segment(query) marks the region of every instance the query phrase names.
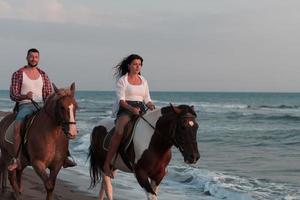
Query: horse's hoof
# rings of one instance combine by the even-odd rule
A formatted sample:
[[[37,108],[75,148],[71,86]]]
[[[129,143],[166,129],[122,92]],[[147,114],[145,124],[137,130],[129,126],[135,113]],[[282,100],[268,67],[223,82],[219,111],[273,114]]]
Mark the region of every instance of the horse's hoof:
[[[67,158],[67,160],[66,158],[63,164],[63,168],[74,167],[78,164],[77,163]]]
[[[3,187],[2,189],[2,193],[6,193],[8,189],[8,187]]]
[[[13,199],[18,200],[22,200],[21,195],[19,194],[14,193],[16,192],[12,192],[11,195]]]

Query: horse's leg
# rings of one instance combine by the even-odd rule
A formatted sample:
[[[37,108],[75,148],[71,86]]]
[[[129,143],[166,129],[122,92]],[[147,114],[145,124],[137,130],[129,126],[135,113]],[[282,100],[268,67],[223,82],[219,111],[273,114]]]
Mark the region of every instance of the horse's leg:
[[[46,186],[47,194],[46,200],[52,200],[53,198],[53,192],[55,187],[56,181],[57,176],[62,166],[63,165],[56,165],[55,168],[50,170],[50,175],[45,186]]]
[[[151,186],[153,190],[156,194],[156,195],[149,193],[145,191],[147,196],[147,200],[157,200],[157,196],[156,196],[158,192],[159,187],[158,186],[154,180],[151,180]]]
[[[1,184],[1,186],[2,186],[2,180],[3,180],[2,174],[4,173],[1,171],[1,166],[0,166],[0,184]],[[2,187],[1,187],[2,188]]]
[[[0,178],[1,188],[2,192],[6,192],[7,186],[7,166],[5,162],[5,156],[2,154],[0,158]]]
[[[33,167],[35,171],[42,180],[46,189],[47,193],[47,200],[48,198],[48,191],[52,189],[50,188],[53,188],[49,181],[49,177],[46,171],[46,167],[44,163],[40,161],[34,161],[32,164]]]
[[[107,176],[103,175],[102,176],[102,181],[101,188],[99,192],[99,195],[98,200],[103,200],[104,198],[104,190],[106,195],[108,199],[109,200],[113,200],[113,188],[111,182],[111,178]],[[113,176],[115,176],[116,171],[117,170],[113,171]]]
[[[2,172],[2,191],[5,192],[7,191],[7,174],[8,174],[6,165],[5,164],[5,168]]]
[[[4,170],[4,164],[1,156],[0,159],[0,181],[2,191],[3,189],[3,184],[4,178],[3,180]]]
[[[19,187],[17,181],[16,174],[16,170],[9,172],[8,173],[8,178],[13,189],[14,190],[13,195],[16,200],[19,200],[21,198],[19,190]]]
[[[22,180],[22,175],[24,168],[23,166],[21,169],[16,171],[16,178],[19,189],[19,190],[20,195],[23,191]]]

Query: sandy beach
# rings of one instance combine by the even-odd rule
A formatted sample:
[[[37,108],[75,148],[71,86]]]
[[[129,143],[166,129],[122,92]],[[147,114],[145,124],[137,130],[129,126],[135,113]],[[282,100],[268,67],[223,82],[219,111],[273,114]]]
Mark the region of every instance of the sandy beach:
[[[23,192],[23,200],[38,200],[45,199],[46,195],[46,192],[44,188],[43,184],[41,180],[31,168],[27,168],[24,170],[23,179],[22,177],[24,189]],[[92,197],[87,193],[80,191],[74,186],[70,183],[58,179],[56,183],[55,189],[54,192],[54,200],[93,200],[97,199],[96,197]],[[0,199],[3,200],[12,200],[12,193],[11,195],[12,190],[8,182],[8,188],[7,192],[3,193],[0,193]]]

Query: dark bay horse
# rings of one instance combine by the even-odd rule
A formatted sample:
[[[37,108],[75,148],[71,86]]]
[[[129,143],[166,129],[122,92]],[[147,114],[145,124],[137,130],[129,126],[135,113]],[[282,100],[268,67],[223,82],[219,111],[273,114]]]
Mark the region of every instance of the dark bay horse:
[[[48,200],[52,199],[54,189],[57,175],[59,172],[68,153],[69,139],[74,139],[77,134],[77,130],[75,117],[77,106],[74,94],[75,92],[75,85],[73,82],[69,89],[57,89],[55,85],[53,85],[55,92],[49,96],[41,110],[38,111],[27,132],[27,142],[22,145],[22,149],[20,156],[21,167],[14,171],[8,173],[8,178],[13,189],[15,198],[20,200],[22,189],[21,178],[23,170],[26,166],[31,165],[42,180],[47,193],[46,199]],[[0,166],[0,171],[4,177],[7,172],[7,167],[12,158],[13,152],[12,144],[7,142],[5,139],[5,132],[9,125],[14,121],[15,114],[11,113],[3,118],[0,123],[0,147],[1,151]],[[49,176],[46,171],[47,167],[50,171]]]
[[[196,137],[198,126],[196,119],[196,114],[193,108],[187,105],[173,106],[172,105],[148,112],[141,118],[138,119],[135,128],[134,126],[135,133],[131,142],[125,153],[124,161],[119,153],[113,160],[111,164],[114,169],[119,169],[126,172],[130,172],[134,173],[139,184],[145,190],[148,199],[157,199],[156,194],[159,185],[166,174],[166,168],[170,161],[171,157],[171,147],[174,145],[179,149],[186,163],[191,164],[196,163],[200,156],[198,149]],[[112,200],[112,186],[109,178],[101,173],[107,152],[103,147],[103,143],[107,134],[113,123],[113,119],[105,119],[100,122],[100,126],[94,128],[91,135],[91,143],[89,148],[90,168],[91,186],[94,187],[102,175],[102,188],[104,189],[108,199]],[[125,164],[130,163],[129,167]]]

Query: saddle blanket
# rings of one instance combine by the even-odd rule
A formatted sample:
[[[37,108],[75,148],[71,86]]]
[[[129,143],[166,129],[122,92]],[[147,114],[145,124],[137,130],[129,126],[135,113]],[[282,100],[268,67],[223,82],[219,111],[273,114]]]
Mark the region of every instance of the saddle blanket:
[[[5,135],[5,141],[11,144],[13,144],[13,134],[15,121],[13,121],[7,129]]]

